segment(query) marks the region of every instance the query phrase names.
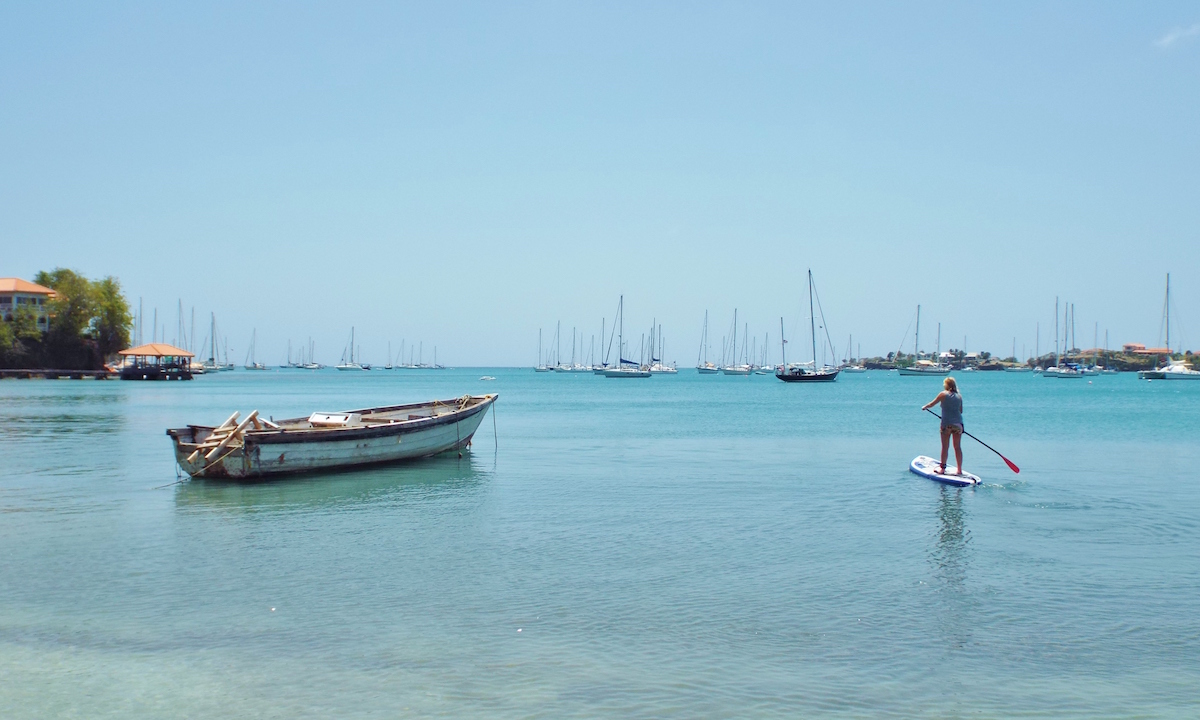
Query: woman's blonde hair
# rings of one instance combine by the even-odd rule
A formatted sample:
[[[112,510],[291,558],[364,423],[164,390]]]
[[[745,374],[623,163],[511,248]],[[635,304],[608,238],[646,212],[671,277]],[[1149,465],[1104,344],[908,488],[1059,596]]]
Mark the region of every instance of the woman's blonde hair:
[[[956,380],[952,377],[949,376],[944,379],[943,384],[945,389],[954,392],[958,392]]]

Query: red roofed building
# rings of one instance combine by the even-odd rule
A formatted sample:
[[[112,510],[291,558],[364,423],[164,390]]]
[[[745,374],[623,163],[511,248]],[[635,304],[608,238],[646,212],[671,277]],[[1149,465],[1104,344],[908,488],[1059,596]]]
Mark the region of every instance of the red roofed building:
[[[0,278],[0,319],[11,321],[13,317],[13,312],[22,307],[28,307],[36,312],[38,327],[42,330],[47,330],[49,317],[46,303],[56,296],[55,290],[17,278]]]

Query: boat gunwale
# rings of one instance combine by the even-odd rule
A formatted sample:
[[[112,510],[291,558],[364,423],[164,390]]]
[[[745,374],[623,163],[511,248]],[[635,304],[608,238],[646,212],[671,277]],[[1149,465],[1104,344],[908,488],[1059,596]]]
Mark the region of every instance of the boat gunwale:
[[[433,401],[348,411],[343,412],[363,414],[398,411],[408,409],[442,406],[454,408],[444,415],[419,418],[369,426],[314,428],[268,428],[244,431],[243,440],[244,445],[263,445],[326,442],[331,441],[368,439],[409,433],[463,421],[486,409],[498,399],[498,393],[480,396],[469,396],[480,401],[469,407],[457,408],[456,404],[461,398],[445,401]],[[183,428],[171,428],[166,431],[178,447],[197,446],[201,443],[181,441],[180,436],[190,431],[195,438],[195,430],[213,430],[216,426],[190,425]],[[306,421],[306,416],[279,421],[283,423]]]

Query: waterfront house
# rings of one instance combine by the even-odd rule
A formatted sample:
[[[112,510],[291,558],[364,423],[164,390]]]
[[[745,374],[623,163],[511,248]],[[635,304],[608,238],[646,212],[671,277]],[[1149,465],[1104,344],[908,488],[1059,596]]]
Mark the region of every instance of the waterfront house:
[[[0,319],[7,321],[12,321],[14,312],[23,307],[33,310],[36,314],[37,327],[44,332],[48,328],[49,316],[47,303],[56,296],[55,290],[17,278],[0,278]]]

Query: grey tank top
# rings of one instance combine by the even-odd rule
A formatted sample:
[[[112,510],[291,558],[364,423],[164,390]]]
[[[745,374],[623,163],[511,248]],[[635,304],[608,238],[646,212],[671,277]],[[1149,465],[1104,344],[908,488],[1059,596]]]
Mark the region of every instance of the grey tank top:
[[[961,395],[956,392],[948,392],[946,396],[941,402],[942,410],[942,419],[941,424],[943,427],[951,425],[963,425],[962,411],[963,403]]]

